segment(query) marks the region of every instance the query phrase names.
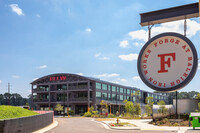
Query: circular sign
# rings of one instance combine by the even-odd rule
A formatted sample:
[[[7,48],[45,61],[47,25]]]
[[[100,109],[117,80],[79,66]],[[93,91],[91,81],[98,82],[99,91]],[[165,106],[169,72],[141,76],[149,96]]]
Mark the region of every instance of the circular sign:
[[[198,63],[197,53],[195,48],[193,44],[189,39],[182,35],[181,34],[168,32],[169,33],[163,33],[156,36],[151,39],[145,44],[140,52],[138,59],[138,63],[137,65],[139,74],[142,80],[146,85],[155,90],[160,91],[174,91],[182,88],[189,83],[194,76],[196,72]]]

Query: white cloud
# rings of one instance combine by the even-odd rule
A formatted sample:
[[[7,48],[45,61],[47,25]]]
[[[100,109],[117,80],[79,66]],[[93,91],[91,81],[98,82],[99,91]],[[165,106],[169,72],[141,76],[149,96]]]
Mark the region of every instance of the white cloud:
[[[32,79],[32,81],[34,81],[38,79],[39,78],[36,78]]]
[[[147,31],[143,30],[136,30],[138,31],[133,31],[128,33],[132,40],[142,40],[146,42],[148,39],[148,35]]]
[[[17,75],[16,75],[12,75],[12,78],[16,78],[17,79],[21,77]]]
[[[141,46],[145,45],[142,43],[135,42],[134,45],[138,47]]]
[[[40,18],[41,16],[38,14],[36,14],[36,17]]]
[[[111,81],[112,83],[119,84],[119,82],[117,81]]]
[[[16,13],[20,16],[23,16],[24,14],[21,8],[18,7],[18,4],[10,4],[9,6],[11,7],[12,11]]]
[[[166,32],[176,32],[182,34],[184,33],[184,20],[180,20],[178,21],[171,22],[160,24],[160,25],[156,27],[157,26],[152,27],[151,34],[153,35],[151,35],[152,37],[158,34]],[[197,22],[193,20],[187,19],[187,33],[186,31],[187,37],[191,37],[195,35],[196,35],[197,32],[200,31],[200,24]],[[131,38],[133,40],[141,40],[145,42],[148,40],[148,31],[146,30],[138,30],[130,32],[128,34]]]
[[[90,31],[91,33],[91,28],[86,28],[85,31],[89,33]]]
[[[81,76],[85,74],[81,73],[77,73],[77,75],[81,75]]]
[[[104,77],[105,78],[117,77],[121,75],[120,74],[114,73],[110,74],[104,73],[105,74],[95,75],[94,74],[95,77],[100,78]]]
[[[110,58],[105,56],[101,53],[97,53],[96,55],[95,53],[95,57],[101,60],[110,60]]]
[[[131,78],[135,81],[138,81],[142,79],[138,76],[135,76]]]
[[[120,42],[120,47],[125,48],[128,46],[128,41],[126,40],[124,40]]]
[[[128,81],[124,78],[118,78],[116,79],[122,82],[126,82]]]
[[[2,80],[0,80],[0,85],[2,82]]]
[[[102,53],[98,53],[94,55],[96,56],[94,57],[99,57],[101,54]]]
[[[38,67],[39,69],[43,69],[47,68],[47,65],[43,65]]]
[[[117,56],[122,60],[129,61],[137,60],[138,56],[138,54],[134,53],[135,54],[130,53],[132,54],[125,55],[121,55]]]
[[[200,69],[200,63],[198,63],[198,69]]]
[[[110,58],[109,57],[105,57],[105,56],[98,59],[103,60],[110,60]]]

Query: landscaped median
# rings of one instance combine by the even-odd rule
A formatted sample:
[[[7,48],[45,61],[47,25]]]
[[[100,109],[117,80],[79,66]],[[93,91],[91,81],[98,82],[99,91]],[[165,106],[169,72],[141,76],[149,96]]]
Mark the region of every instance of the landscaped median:
[[[0,133],[14,133],[18,132],[23,133],[27,133],[35,131],[44,127],[47,126],[53,122],[53,112],[49,112],[44,114],[42,114],[18,107],[10,106],[0,106]]]
[[[96,121],[106,124],[110,129],[123,130],[140,130],[140,128],[135,125],[131,123],[128,122],[130,121],[123,119],[110,118],[106,118],[100,119],[102,118],[98,118],[94,120],[96,120]]]

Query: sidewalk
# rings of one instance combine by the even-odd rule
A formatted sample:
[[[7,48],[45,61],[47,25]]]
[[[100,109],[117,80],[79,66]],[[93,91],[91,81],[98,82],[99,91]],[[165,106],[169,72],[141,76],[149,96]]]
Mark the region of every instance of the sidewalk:
[[[145,119],[135,120],[119,119],[121,123],[122,122],[128,122],[137,126],[137,128],[129,127],[114,127],[114,128],[109,126],[108,123],[112,123],[117,121],[116,120],[112,121],[114,120],[108,121],[102,121],[102,122],[107,124],[107,126],[108,126],[112,129],[114,129],[127,130],[127,129],[132,130],[136,129],[139,130],[137,129],[144,130],[159,130],[174,131],[184,131],[182,132],[189,130],[191,131],[193,128],[191,127],[176,127],[162,126],[158,126],[150,124],[147,124],[152,120],[150,119]]]

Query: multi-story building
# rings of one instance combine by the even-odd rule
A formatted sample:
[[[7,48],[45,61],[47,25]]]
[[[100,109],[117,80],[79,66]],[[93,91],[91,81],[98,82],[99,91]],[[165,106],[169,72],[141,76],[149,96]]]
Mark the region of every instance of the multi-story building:
[[[96,109],[100,109],[100,104],[101,100],[106,101],[110,107],[113,113],[120,108],[119,107],[123,109],[124,105],[123,101],[127,99],[127,100],[135,102],[139,102],[144,105],[145,101],[145,98],[149,96],[153,97],[155,104],[159,100],[163,100],[167,103],[167,96],[160,94],[148,92],[134,87],[129,87],[109,82],[103,81],[99,79],[72,74],[64,73],[54,74],[45,76],[38,79],[32,82],[32,88],[33,102],[36,106],[37,109],[42,110],[49,110],[49,109],[53,110],[57,104],[61,104],[64,108],[66,113],[67,108],[75,111],[75,114],[83,113],[87,111],[88,107],[92,106]],[[139,92],[139,96],[132,95],[137,91]]]

